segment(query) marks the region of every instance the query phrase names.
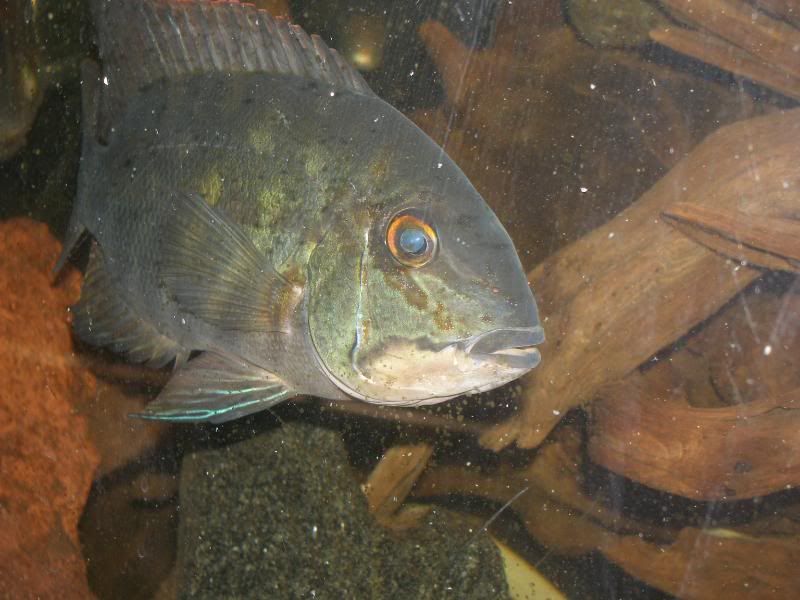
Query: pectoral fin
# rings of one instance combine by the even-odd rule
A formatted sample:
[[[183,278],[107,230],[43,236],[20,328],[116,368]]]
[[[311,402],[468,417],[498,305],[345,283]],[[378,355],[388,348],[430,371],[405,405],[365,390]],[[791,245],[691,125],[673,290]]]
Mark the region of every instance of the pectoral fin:
[[[132,416],[148,419],[172,421],[204,421],[219,423],[234,419],[263,410],[295,395],[280,378],[271,373],[240,359],[222,356],[206,352],[189,362],[175,373],[156,399],[145,407],[143,411]]]
[[[184,194],[173,198],[171,215],[163,237],[160,270],[161,279],[168,292],[182,309],[224,331],[237,331],[253,333],[288,333],[291,314],[303,294],[302,288],[291,283],[275,270],[238,224],[219,211],[210,206],[198,194]]]

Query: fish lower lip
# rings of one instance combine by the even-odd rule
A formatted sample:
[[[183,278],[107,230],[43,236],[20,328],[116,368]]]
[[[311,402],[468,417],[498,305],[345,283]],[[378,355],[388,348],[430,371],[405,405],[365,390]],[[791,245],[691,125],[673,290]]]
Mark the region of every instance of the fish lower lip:
[[[544,341],[544,333],[542,327],[538,324],[532,327],[508,328],[501,328],[489,331],[474,337],[465,344],[464,349],[469,355],[476,359],[494,364],[504,368],[526,371],[536,367],[541,359],[540,351],[534,346]]]
[[[534,351],[534,347],[544,341],[544,330],[539,324],[529,327],[501,328],[489,331],[474,337],[466,342],[464,349],[468,354],[483,355],[499,355],[497,353],[528,354]]]
[[[519,347],[511,347],[497,350],[487,354],[493,356],[508,356],[521,357],[526,356],[534,352],[539,352],[536,348],[532,346],[523,346]]]
[[[521,347],[512,347],[500,349],[490,353],[475,355],[481,358],[497,363],[503,366],[511,368],[529,370],[537,366],[541,360],[541,356],[539,350],[532,346],[523,346]]]

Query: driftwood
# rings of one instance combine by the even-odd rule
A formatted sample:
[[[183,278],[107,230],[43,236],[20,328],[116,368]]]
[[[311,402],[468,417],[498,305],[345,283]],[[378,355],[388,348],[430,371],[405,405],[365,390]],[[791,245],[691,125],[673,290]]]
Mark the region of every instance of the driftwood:
[[[685,341],[683,348],[649,366],[644,372],[634,371],[628,377],[601,390],[591,405],[588,448],[591,460],[613,471],[650,487],[698,500],[728,500],[752,498],[800,486],[800,340],[800,282],[795,281],[789,291],[748,290]]]
[[[634,576],[679,598],[717,600],[715,599],[794,598],[800,588],[800,570],[796,567],[800,559],[800,535],[752,536],[734,530],[685,528],[679,535],[676,542],[666,546],[649,543],[637,536],[624,536],[605,544],[601,549],[604,555]]]
[[[694,57],[773,89],[789,97],[800,99],[800,80],[788,76],[779,69],[752,56],[745,51],[730,45],[712,35],[677,27],[666,29],[654,30],[649,33],[651,39],[678,52]]]
[[[433,452],[433,445],[425,443],[420,444],[395,446],[387,451],[373,470],[362,488],[367,498],[370,511],[380,523],[389,528],[402,530],[417,525],[420,519],[430,511],[428,506],[402,506],[420,474],[425,468]]]
[[[797,214],[784,217],[768,217],[749,214],[733,210],[723,210],[684,203],[678,203],[664,212],[663,216],[673,220],[675,224],[682,232],[708,247],[740,261],[745,261],[764,268],[800,272],[800,219]]]
[[[675,27],[650,31],[650,37],[656,42],[766,86],[795,99],[800,99],[800,66],[796,49],[800,44],[800,31],[796,26],[800,4],[786,0],[765,0],[757,2],[755,7],[749,3],[733,0],[660,0],[679,20],[690,23],[695,29]],[[773,17],[757,8],[763,8],[782,19]]]
[[[516,416],[485,433],[480,440],[488,448],[499,449],[516,441],[520,447],[536,447],[568,410],[590,401],[600,387],[621,378],[716,311],[761,274],[759,270],[740,265],[690,239],[663,221],[661,213],[680,201],[766,217],[781,217],[800,208],[800,171],[796,168],[800,149],[800,111],[796,110],[735,123],[712,134],[628,209],[603,226],[548,259],[528,275],[539,302],[548,338],[542,347],[543,363],[525,378],[521,410]]]
[[[741,48],[765,63],[778,65],[793,77],[800,77],[800,68],[794,48],[800,43],[800,33],[793,27],[765,14],[755,12],[749,3],[733,0],[661,0],[661,3],[677,13],[680,17]]]
[[[526,467],[515,468],[505,465],[489,475],[463,466],[434,466],[424,473],[413,493],[418,496],[452,493],[478,495],[504,504],[502,509],[516,512],[532,535],[546,547],[562,554],[578,555],[597,550],[630,573],[656,587],[682,598],[719,598],[722,591],[726,598],[766,597],[772,592],[777,597],[790,597],[789,591],[798,589],[800,573],[796,568],[800,546],[800,526],[790,519],[764,519],[751,525],[728,528],[723,527],[670,529],[631,519],[608,507],[607,503],[587,496],[581,486],[581,457],[577,432],[563,427],[554,439],[539,450]]]
[[[419,27],[419,35],[442,78],[446,99],[443,105],[432,111],[415,110],[411,118],[446,149],[487,201],[511,235],[524,266],[529,269],[559,249],[575,241],[628,206],[718,126],[754,116],[753,100],[735,90],[642,58],[633,53],[612,50],[598,51],[579,40],[561,17],[544,25],[539,18],[560,14],[560,3],[551,0],[531,2],[502,3],[494,46],[481,50],[470,49],[440,23],[428,22]]]
[[[800,390],[778,398],[767,398],[746,404],[721,408],[695,408],[679,398],[660,398],[648,393],[645,378],[635,377],[602,391],[604,400],[596,401],[591,406],[593,419],[588,450],[592,460],[615,472],[651,487],[699,500],[732,500],[764,495],[780,490],[800,486],[800,414]]]
[[[800,557],[800,523],[792,513],[800,506],[790,506],[780,515],[767,517],[746,525],[668,528],[633,519],[610,507],[602,489],[591,498],[583,489],[580,435],[570,427],[564,427],[534,454],[528,466],[516,467],[506,464],[489,473],[458,465],[433,466],[424,472],[413,492],[418,497],[451,493],[480,496],[501,503],[500,511],[508,510],[516,512],[532,536],[550,550],[563,555],[577,555],[598,551],[634,576],[676,597],[703,599],[731,598],[792,597],[800,587],[800,571],[796,566]]]
[[[754,0],[753,4],[760,9],[779,17],[790,23],[794,24],[795,26],[800,27],[800,2],[797,0]]]
[[[520,515],[529,533],[540,543],[562,554],[579,555],[598,548],[618,534],[629,535],[641,535],[664,542],[672,541],[677,531],[632,520],[588,496],[582,489],[583,484],[580,434],[575,428],[565,427],[559,431],[557,436],[535,454],[527,465],[520,467],[505,463],[490,472],[482,472],[473,467],[447,464],[429,467],[422,475],[412,491],[414,497],[439,496],[449,494],[476,495],[501,503],[505,510],[512,510]]]

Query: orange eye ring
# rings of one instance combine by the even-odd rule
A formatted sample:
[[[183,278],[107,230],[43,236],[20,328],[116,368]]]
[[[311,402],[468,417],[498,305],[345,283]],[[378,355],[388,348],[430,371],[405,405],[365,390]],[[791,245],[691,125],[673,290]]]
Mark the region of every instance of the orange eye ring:
[[[438,237],[433,227],[419,216],[415,210],[407,209],[396,214],[389,223],[386,235],[386,242],[392,256],[401,264],[408,267],[419,268],[430,262],[435,255],[438,245]]]

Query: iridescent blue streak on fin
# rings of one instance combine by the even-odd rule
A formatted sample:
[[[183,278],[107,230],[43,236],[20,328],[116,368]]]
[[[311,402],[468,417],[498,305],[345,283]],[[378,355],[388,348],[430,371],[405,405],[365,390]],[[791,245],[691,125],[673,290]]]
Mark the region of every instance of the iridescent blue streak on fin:
[[[117,289],[107,271],[100,246],[95,243],[91,251],[78,304],[71,308],[74,316],[73,328],[80,339],[92,345],[108,347],[113,351],[125,355],[132,361],[146,364],[153,367],[162,367],[175,358],[176,366],[186,360],[187,352],[178,343],[163,335],[149,322],[128,305],[123,296]]]
[[[156,399],[141,412],[130,416],[147,419],[171,421],[205,421],[213,423],[224,422],[263,410],[295,395],[277,376],[245,361],[232,357],[224,357],[207,351],[189,362],[174,375]]]
[[[302,295],[303,289],[287,280],[274,269],[241,228],[224,214],[209,205],[198,194],[179,194],[173,198],[161,243],[159,274],[164,287],[181,309],[224,331],[237,331],[255,333],[289,333],[289,320]]]

